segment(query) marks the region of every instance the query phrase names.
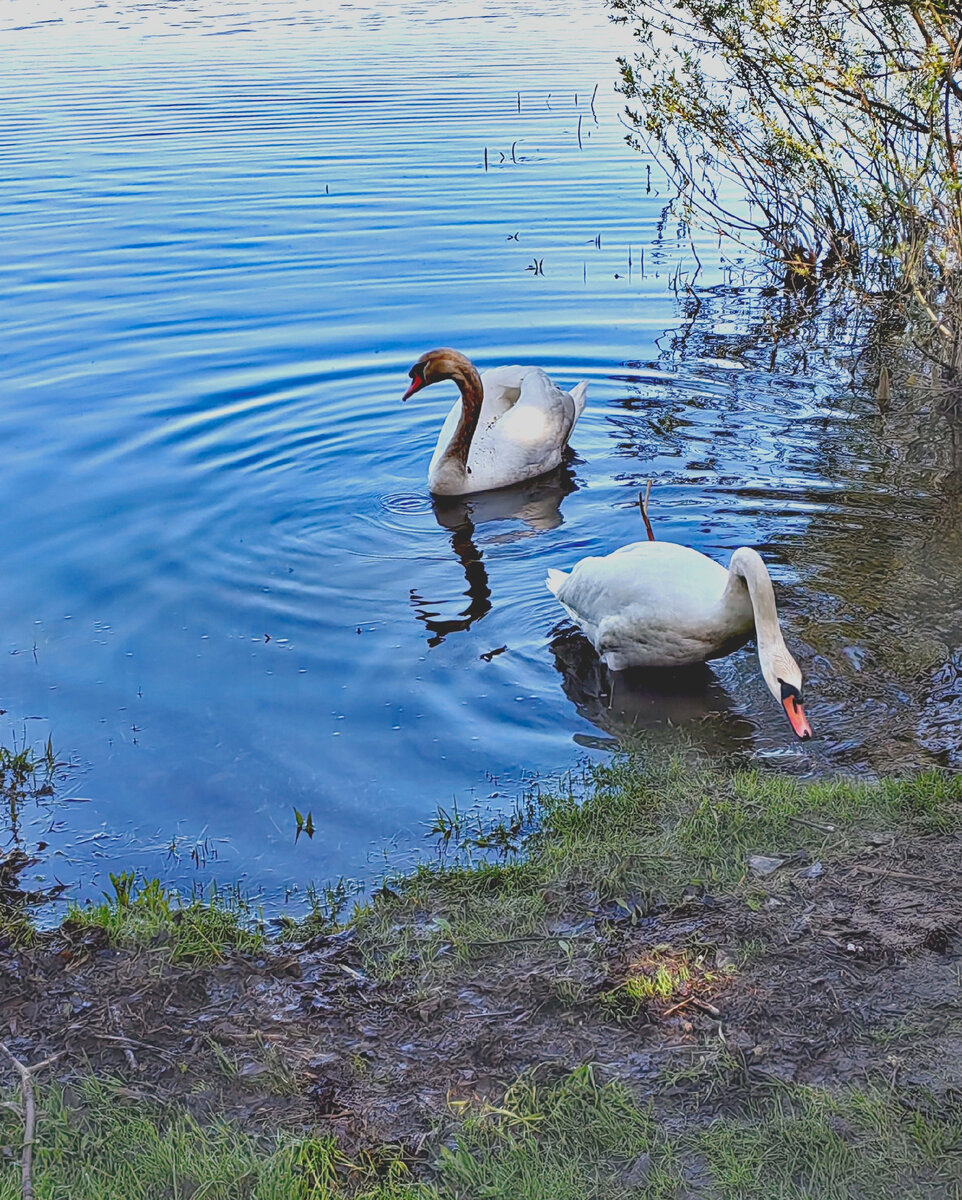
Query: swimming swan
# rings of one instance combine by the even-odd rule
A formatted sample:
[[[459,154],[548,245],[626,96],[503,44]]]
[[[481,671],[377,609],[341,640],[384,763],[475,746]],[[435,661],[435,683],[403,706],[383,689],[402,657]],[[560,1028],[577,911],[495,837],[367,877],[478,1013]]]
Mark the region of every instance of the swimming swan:
[[[803,740],[813,735],[802,705],[802,673],[784,642],[778,619],[772,582],[763,560],[755,550],[743,546],[733,552],[728,570],[704,555],[684,545],[654,540],[629,544],[604,557],[585,557],[569,573],[549,568],[546,586],[581,628],[611,671],[632,667],[684,667],[732,652],[755,634],[760,666],[766,685],[785,711],[794,731]]]
[[[494,368],[481,375],[463,354],[443,347],[422,355],[409,372],[411,383],[403,399],[439,380],[452,379],[461,393],[444,422],[428,471],[429,488],[434,495],[461,495],[513,485],[551,471],[559,465],[573,427],[584,409],[587,383],[579,383],[570,394],[558,388],[541,368],[514,366]]]

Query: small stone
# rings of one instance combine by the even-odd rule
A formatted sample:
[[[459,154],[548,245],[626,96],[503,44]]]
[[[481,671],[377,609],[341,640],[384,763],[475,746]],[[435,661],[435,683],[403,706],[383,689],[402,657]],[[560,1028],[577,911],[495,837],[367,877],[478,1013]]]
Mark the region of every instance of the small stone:
[[[759,875],[765,876],[771,874],[781,867],[786,860],[782,858],[777,858],[758,855],[750,855],[747,860],[749,866],[752,871]]]
[[[809,866],[796,872],[796,877],[802,879],[815,879],[820,877],[823,873],[824,869],[823,865],[820,861],[816,861]]]

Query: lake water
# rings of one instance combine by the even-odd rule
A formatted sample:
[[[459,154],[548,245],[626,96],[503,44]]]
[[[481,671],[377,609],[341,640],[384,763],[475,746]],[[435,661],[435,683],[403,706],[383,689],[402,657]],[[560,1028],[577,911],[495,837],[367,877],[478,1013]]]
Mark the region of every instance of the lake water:
[[[532,777],[604,758],[624,735],[813,772],[958,762],[962,703],[962,509],[955,433],[936,412],[901,421],[854,392],[827,313],[810,342],[791,326],[791,301],[765,295],[705,240],[697,300],[675,285],[693,267],[686,231],[665,217],[666,183],[657,168],[626,146],[615,80],[628,32],[610,23],[599,0],[348,4],[118,3],[47,5],[2,0],[0,319],[0,503],[5,514],[0,592],[0,700],[5,744],[46,740],[72,762],[54,803],[22,815],[24,839],[49,842],[39,874],[96,895],[108,871],[132,867],[177,883],[240,880],[272,901],[305,881],[374,874],[381,853],[417,847],[437,804],[504,806]],[[641,537],[636,492],[651,477],[655,530],[725,560],[737,544],[756,545],[773,566],[788,637],[806,673],[815,742],[797,744],[763,685],[750,647],[679,690],[619,680],[613,694],[543,585],[545,570]],[[436,344],[462,348],[481,366],[536,362],[563,384],[591,384],[570,467],[534,487],[438,509],[427,495],[425,469],[454,386],[435,386],[402,407],[409,364]],[[316,835],[295,840],[294,808],[312,817]]]

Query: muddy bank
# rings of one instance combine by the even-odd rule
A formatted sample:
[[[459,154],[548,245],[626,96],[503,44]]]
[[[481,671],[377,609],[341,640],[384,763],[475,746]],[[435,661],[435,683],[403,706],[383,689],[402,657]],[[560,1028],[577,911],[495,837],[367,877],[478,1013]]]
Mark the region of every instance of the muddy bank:
[[[321,913],[272,935],[225,902],[181,904],[156,881],[117,876],[111,903],[75,909],[56,931],[36,933],[17,904],[16,863],[7,871],[0,955],[1,1041],[24,1064],[57,1057],[43,1073],[37,1159],[44,1183],[78,1197],[191,1195],[302,1200],[436,1200],[477,1195],[532,1200],[627,1196],[769,1196],[772,1145],[782,1146],[783,1195],[951,1196],[947,1181],[962,1185],[962,1102],[962,778],[935,773],[901,781],[819,783],[636,758],[597,771],[588,794],[541,797],[486,828],[445,829],[448,858],[385,884],[342,925]],[[7,1060],[0,1062],[7,1108],[0,1110],[0,1199],[18,1196],[19,1078]],[[128,1146],[119,1111],[136,1115],[143,1133]],[[837,1186],[837,1172],[871,1179],[861,1190]],[[801,1168],[792,1147],[803,1143],[819,1153]],[[564,1175],[576,1142],[581,1174]],[[91,1184],[83,1164],[94,1159],[102,1174]],[[187,1166],[201,1144],[211,1161]]]
[[[428,971],[383,983],[375,979],[351,929],[202,966],[164,964],[157,948],[111,948],[104,930],[64,928],[26,948],[0,951],[0,992],[7,1045],[25,1062],[59,1053],[56,1078],[91,1072],[123,1077],[135,1093],[175,1101],[198,1115],[227,1114],[256,1125],[323,1126],[355,1149],[383,1142],[401,1143],[417,1159],[452,1115],[452,1102],[497,1098],[520,1073],[536,1067],[556,1077],[590,1061],[669,1113],[692,1113],[697,1098],[702,1117],[738,1106],[741,1091],[772,1079],[812,1084],[862,1083],[877,1073],[940,1093],[962,1078],[962,938],[962,834],[909,838],[890,836],[834,861],[793,860],[767,875],[749,875],[739,894],[715,894],[694,885],[680,903],[653,913],[611,902],[537,935],[490,945],[472,962],[440,979]],[[664,1074],[710,1060],[719,1072],[661,1088]],[[696,1095],[711,1079],[711,1095]]]

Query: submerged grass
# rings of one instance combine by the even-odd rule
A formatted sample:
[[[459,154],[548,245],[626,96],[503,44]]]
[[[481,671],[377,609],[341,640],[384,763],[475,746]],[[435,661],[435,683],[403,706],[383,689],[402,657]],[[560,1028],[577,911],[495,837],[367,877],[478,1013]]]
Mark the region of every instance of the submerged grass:
[[[106,893],[101,904],[71,905],[60,930],[69,941],[82,944],[91,933],[99,930],[111,945],[148,948],[168,962],[219,962],[231,952],[254,953],[264,945],[265,937],[254,925],[253,914],[243,897],[233,891],[213,893],[207,900],[192,899],[186,902],[155,879],[138,880],[133,873],[110,874],[114,895]]]
[[[641,911],[659,901],[677,902],[688,885],[733,888],[745,882],[748,855],[786,856],[803,849],[815,857],[839,856],[871,831],[939,832],[962,826],[962,778],[931,771],[906,780],[812,782],[754,771],[729,772],[716,767],[696,767],[677,759],[654,763],[629,757],[594,771],[593,785],[584,797],[571,792],[538,797],[533,830],[519,837],[500,862],[472,861],[477,841],[452,839],[454,860],[423,866],[384,889],[375,902],[356,909],[352,922],[370,966],[382,979],[427,968],[442,973],[500,944],[549,934],[551,919],[564,915],[569,928],[596,907],[613,902]]]
[[[257,1138],[226,1119],[205,1123],[141,1099],[117,1081],[92,1078],[43,1092],[33,1178],[36,1195],[44,1200],[154,1200],[177,1197],[211,1200],[612,1200],[634,1196],[657,1200],[695,1194],[726,1200],[810,1200],[950,1200],[962,1195],[962,1103],[901,1094],[887,1085],[835,1093],[823,1088],[781,1087],[735,1117],[667,1124],[658,1120],[652,1107],[640,1107],[622,1083],[601,1083],[594,1068],[586,1066],[549,1085],[526,1076],[513,1085],[498,1105],[457,1106],[458,1126],[433,1162],[408,1163],[398,1147],[386,1146],[348,1158],[332,1136],[277,1134]],[[18,1166],[9,1159],[0,1169],[0,1200],[13,1200],[21,1194]],[[0,1139],[13,1145],[20,1130],[10,1105],[0,1108]]]
[[[38,860],[24,849],[21,825],[24,810],[29,805],[41,804],[54,795],[54,774],[65,765],[57,760],[50,738],[41,748],[28,744],[25,739],[18,745],[15,738],[12,748],[0,745],[0,823],[5,827],[0,858],[0,945],[23,947],[33,942],[34,930],[27,913],[28,906],[45,900],[63,890],[60,885],[42,892],[33,892],[21,886],[21,875]]]

